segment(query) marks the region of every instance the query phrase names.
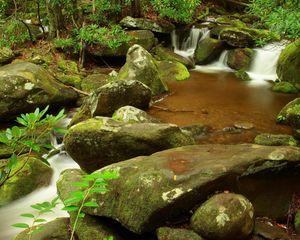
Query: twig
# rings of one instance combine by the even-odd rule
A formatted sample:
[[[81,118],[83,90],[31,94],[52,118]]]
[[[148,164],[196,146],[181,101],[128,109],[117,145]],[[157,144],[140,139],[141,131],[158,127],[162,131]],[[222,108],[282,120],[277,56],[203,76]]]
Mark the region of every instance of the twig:
[[[156,108],[163,111],[172,112],[195,112],[192,110],[184,110],[170,109],[166,107],[162,107],[154,105],[153,105],[150,107]]]
[[[78,89],[72,86],[67,86],[67,87],[72,89],[76,92],[84,95],[89,96],[90,94],[81,90]]]

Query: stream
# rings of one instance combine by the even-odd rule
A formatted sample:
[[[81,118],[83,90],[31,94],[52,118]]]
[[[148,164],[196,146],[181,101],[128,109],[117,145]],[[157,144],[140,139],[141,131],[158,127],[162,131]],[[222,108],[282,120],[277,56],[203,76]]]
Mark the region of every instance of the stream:
[[[256,55],[251,68],[248,73],[253,80],[249,82],[241,81],[234,76],[233,72],[226,64],[227,51],[224,51],[216,62],[205,66],[197,66],[191,72],[191,78],[183,82],[168,82],[172,94],[154,105],[160,108],[153,107],[149,109],[149,113],[165,122],[173,123],[182,126],[196,124],[204,124],[209,126],[211,130],[208,135],[198,141],[201,143],[223,143],[227,144],[234,143],[252,142],[256,135],[263,132],[274,133],[290,133],[290,128],[275,124],[276,116],[283,106],[297,96],[293,94],[287,94],[275,93],[270,90],[271,86],[270,82],[264,80],[276,80],[276,63],[284,44],[271,44],[259,49],[255,49]],[[55,184],[61,171],[68,168],[78,168],[78,166],[66,153],[62,152],[48,159],[54,170],[53,178],[50,186],[39,189],[25,197],[10,204],[0,209],[1,222],[0,227],[0,240],[6,240],[11,239],[22,230],[11,227],[10,225],[19,222],[27,222],[19,214],[32,212],[30,205],[39,202],[52,200],[56,195],[56,188]],[[192,28],[189,36],[183,43],[179,44],[175,31],[172,35],[173,48],[176,53],[186,57],[192,57],[199,39],[209,36],[209,30]],[[235,122],[245,122],[253,124],[253,128],[236,134],[225,132],[223,128],[232,127]],[[47,220],[62,216],[67,216],[66,212],[60,210],[63,206],[59,205],[56,211],[45,216]]]

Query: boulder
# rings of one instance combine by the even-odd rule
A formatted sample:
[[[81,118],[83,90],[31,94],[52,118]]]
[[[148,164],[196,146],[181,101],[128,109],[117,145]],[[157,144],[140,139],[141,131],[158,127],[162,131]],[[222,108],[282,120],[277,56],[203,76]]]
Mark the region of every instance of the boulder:
[[[109,82],[110,76],[105,74],[91,74],[82,80],[81,84],[81,88],[84,92],[88,92],[89,93],[94,92],[99,88],[103,86]]]
[[[84,217],[79,219],[76,226],[75,233],[77,237],[78,240],[104,240],[111,236],[115,240],[121,240],[125,239],[123,238],[119,235],[111,224],[107,224],[104,220],[97,217],[86,214]],[[73,228],[76,217],[76,216],[73,211],[70,214],[70,220],[72,228]]]
[[[277,63],[277,67],[276,71],[279,79],[282,81],[284,81],[292,83],[300,83],[300,40],[297,40],[287,45],[286,47],[281,53]]]
[[[134,31],[126,31],[127,35],[132,38],[130,39],[128,43],[123,43],[120,47],[116,48],[108,48],[110,47],[103,48],[102,46],[96,47],[95,46],[87,48],[90,54],[95,56],[104,57],[122,57],[126,56],[127,51],[128,52],[129,48],[136,44],[140,45],[141,46],[148,51],[150,51],[153,46],[155,42],[155,38],[153,33],[151,31],[145,30],[136,30]]]
[[[113,115],[112,114],[112,119],[126,123],[160,123],[160,120],[153,117],[148,114],[144,111],[139,109],[132,106],[124,106],[115,111]]]
[[[120,69],[117,79],[135,79],[142,82],[150,88],[152,92],[152,95],[157,95],[169,90],[166,85],[163,81],[160,76],[159,71],[156,60],[152,57],[150,53],[146,51],[143,47],[138,45],[133,45],[128,51],[126,60],[126,64]]]
[[[278,122],[276,123],[281,123],[289,125],[297,129],[299,129],[300,127],[300,98],[297,98],[285,105],[282,109],[277,116],[276,121]]]
[[[0,80],[2,83],[0,87],[0,114],[1,120],[8,120],[21,113],[31,112],[38,107],[43,107],[47,105],[55,106],[59,106],[72,103],[77,99],[77,93],[72,89],[56,81],[50,73],[40,66],[26,62],[21,63],[11,64],[0,67]]]
[[[65,148],[70,155],[80,166],[84,170],[88,172],[94,171],[104,166],[138,156],[145,155],[149,155],[155,152],[170,148],[186,145],[194,144],[193,139],[182,132],[178,126],[171,124],[145,123],[134,123],[130,124],[119,122],[109,118],[97,117],[77,124],[71,127],[65,136],[64,140]]]
[[[179,62],[186,66],[188,68],[193,68],[194,66],[194,62],[190,59],[188,59],[175,53],[171,50],[167,48],[160,46],[156,46],[153,50],[154,53],[157,60],[158,59],[160,61],[164,61]]]
[[[298,89],[291,83],[287,82],[276,82],[272,87],[272,91],[276,92],[285,93],[298,93]]]
[[[127,28],[132,28],[144,30],[149,30],[153,32],[164,33],[171,33],[175,28],[175,26],[171,23],[165,20],[157,20],[142,18],[134,18],[130,16],[127,16],[120,21],[120,25]]]
[[[220,33],[220,40],[226,41],[225,42],[229,45],[235,47],[241,48],[254,46],[255,41],[253,35],[252,35],[248,32],[238,28],[224,28]]]
[[[270,146],[297,146],[298,144],[298,143],[293,137],[293,136],[285,134],[275,134],[264,133],[257,135],[254,140],[255,144]]]
[[[177,228],[161,227],[156,230],[158,240],[194,240],[204,240],[203,238],[196,233],[194,231],[182,228]]]
[[[221,193],[215,195],[202,204],[196,211],[193,215],[191,219],[191,225],[193,230],[205,238],[210,239],[220,239],[224,240],[241,239],[245,239],[252,233],[254,226],[254,210],[252,205],[250,201],[242,195],[230,193]]]
[[[187,68],[183,64],[179,62],[163,61],[159,61],[158,63],[158,67],[161,79],[165,82],[169,80],[182,81],[189,79],[190,75],[190,74]]]
[[[30,193],[40,187],[46,186],[50,184],[51,178],[53,172],[51,168],[40,159],[34,156],[22,155],[18,160],[18,162],[11,172],[8,179],[4,183],[4,184],[0,186],[0,206],[2,206],[20,198]]]
[[[14,239],[15,240],[22,240],[29,239],[29,236],[31,236],[30,239],[33,240],[69,240],[71,236],[69,226],[69,218],[58,218],[56,219],[51,221],[44,224],[41,224],[34,227],[31,230],[37,229],[37,227],[43,227],[43,228],[40,232],[33,234],[29,235],[29,230],[27,229],[18,234]]]
[[[243,69],[244,70],[249,70],[254,54],[254,50],[247,48],[239,48],[237,49],[229,50],[228,55],[227,63],[230,68],[237,70]]]
[[[110,190],[104,194],[94,193],[89,197],[99,204],[100,208],[84,208],[84,212],[93,215],[109,217],[114,219],[130,230],[136,233],[148,232],[152,231],[168,222],[170,224],[183,214],[187,214],[197,205],[206,200],[209,195],[218,191],[229,190],[245,196],[252,202],[257,216],[265,216],[277,219],[285,219],[293,195],[300,193],[299,179],[300,149],[296,147],[281,146],[277,147],[247,144],[235,145],[226,145],[211,144],[188,146],[158,152],[150,156],[142,156],[110,165],[98,171],[116,170],[120,178],[108,182],[107,188]],[[76,172],[67,169],[60,177],[59,193],[62,200],[69,194],[66,190],[74,186],[68,177],[75,178]],[[89,140],[97,128],[90,124],[90,132],[81,137],[85,139],[84,144],[89,147],[89,151],[81,151],[86,148],[81,144],[76,146],[78,154],[82,155],[82,159],[87,161],[88,155],[96,151]],[[139,124],[143,130],[142,134],[149,135],[143,124]],[[110,149],[115,148],[117,143],[111,141]],[[133,152],[125,146],[121,151]],[[68,150],[68,141],[69,136],[66,136],[66,147]],[[105,154],[107,150],[103,150],[100,154]],[[81,122],[78,127],[85,126]],[[72,138],[80,139],[79,135]],[[138,130],[137,135],[142,135]],[[161,145],[165,141],[159,141]],[[75,150],[72,155],[76,156]],[[103,139],[99,138],[98,142]]]
[[[262,218],[263,219],[256,219],[255,223],[255,227],[253,235],[255,236],[250,240],[268,239],[266,240],[291,240],[291,238],[285,230],[285,229],[274,224],[274,221]]]
[[[0,65],[5,64],[10,62],[14,59],[14,55],[13,51],[9,48],[5,47],[1,47],[3,48],[0,48]]]
[[[201,65],[210,63],[218,58],[223,50],[224,50],[224,42],[216,39],[209,38],[205,38],[205,39],[199,42],[195,51],[195,56],[194,54],[195,62],[196,64],[200,64]]]

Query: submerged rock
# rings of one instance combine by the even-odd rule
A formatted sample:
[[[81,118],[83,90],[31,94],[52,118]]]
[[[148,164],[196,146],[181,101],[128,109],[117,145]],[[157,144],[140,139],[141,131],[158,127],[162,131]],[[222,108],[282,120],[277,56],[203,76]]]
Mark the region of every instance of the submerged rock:
[[[279,83],[275,83],[272,88],[272,91],[276,92],[287,93],[297,93],[298,91],[298,89],[292,84],[288,82],[277,82]]]
[[[97,47],[93,46],[94,47],[88,47],[88,50],[92,55],[102,57],[122,57],[126,56],[127,51],[128,52],[129,48],[136,44],[140,45],[141,46],[148,51],[150,51],[153,46],[155,42],[155,38],[153,33],[151,31],[145,30],[136,30],[134,31],[126,31],[127,35],[132,39],[127,43],[123,43],[120,47],[116,48],[110,48],[108,47],[104,48],[101,46]]]
[[[166,61],[179,62],[186,66],[188,68],[193,68],[194,66],[194,65],[193,61],[177,54],[173,51],[167,48],[165,48],[161,46],[156,46],[153,50],[157,59],[161,61],[165,60]]]
[[[176,228],[162,227],[158,229],[157,229],[156,233],[157,233],[158,240],[188,240],[204,240],[203,238],[196,233],[194,231],[182,228]]]
[[[163,61],[159,61],[158,63],[158,67],[161,79],[164,81],[173,80],[178,81],[182,81],[187,80],[190,76],[190,74],[187,68],[183,64],[179,62]]]
[[[51,221],[44,224],[41,224],[34,227],[31,230],[37,229],[37,227],[43,227],[43,228],[40,232],[33,234],[31,234],[31,240],[69,240],[71,236],[69,226],[69,218],[58,218],[56,219]],[[24,240],[29,238],[30,234],[28,229],[23,231],[14,238],[14,240]]]
[[[156,153],[150,156],[142,156],[110,165],[98,171],[114,170],[118,172],[120,178],[108,182],[107,188],[110,190],[104,194],[94,193],[89,197],[99,204],[99,208],[85,208],[84,212],[92,215],[103,216],[115,219],[128,229],[136,233],[150,232],[163,225],[167,222],[172,223],[177,217],[187,213],[201,203],[206,200],[208,196],[216,191],[230,190],[245,196],[252,202],[257,216],[266,216],[278,219],[286,219],[292,194],[300,194],[300,176],[298,167],[300,163],[300,150],[296,147],[273,147],[247,144],[237,145],[212,145],[203,145],[187,146]],[[66,148],[68,148],[70,136],[75,140],[86,139],[82,144],[74,144],[73,157],[81,156],[83,162],[87,164],[89,154],[94,153],[96,149],[94,142],[102,143],[103,137],[99,137],[99,141],[91,140],[100,126],[80,123],[74,127],[66,138]],[[60,177],[59,191],[63,201],[68,194],[68,190],[73,186],[70,176],[73,180],[77,171],[67,170]],[[114,150],[119,143],[111,140],[109,149],[105,149],[91,158],[99,159],[100,154],[106,154],[110,148]],[[81,133],[74,136],[75,128],[80,128],[86,125],[90,130],[80,137]],[[136,135],[142,135],[149,136],[148,129],[142,124],[138,124],[144,132],[136,131]],[[132,142],[131,147],[123,146],[122,151],[132,152],[132,147],[145,142],[140,140],[138,143]],[[128,132],[135,125],[127,125]],[[121,132],[116,125],[114,130]],[[157,141],[160,145],[165,141]]]
[[[231,49],[228,53],[228,56],[227,63],[230,68],[237,70],[244,69],[242,70],[247,70],[250,68],[252,59],[253,59],[254,54],[254,50],[247,48],[240,48],[232,50]]]
[[[235,71],[234,75],[238,78],[243,81],[251,81],[251,79],[248,73],[242,69],[241,70]]]
[[[200,65],[207,64],[215,60],[219,57],[221,53],[224,49],[224,42],[216,39],[210,38],[205,38],[205,39],[199,42],[195,51],[195,63]]]
[[[124,106],[115,111],[112,117],[112,119],[126,123],[160,123],[160,120],[153,117],[148,114],[144,111],[139,109],[132,106]]]
[[[182,132],[178,126],[171,124],[145,123],[138,123],[128,124],[116,121],[110,118],[98,117],[77,124],[71,127],[65,137],[64,141],[66,150],[70,155],[80,166],[84,170],[90,172],[94,171],[104,166],[138,156],[145,155],[149,155],[155,152],[171,148],[187,145],[194,144],[193,139]]]
[[[134,45],[129,49],[127,54],[126,63],[120,70],[117,79],[135,79],[142,82],[150,88],[152,92],[152,95],[157,95],[166,91],[168,91],[167,85],[163,81],[160,76],[158,67],[155,59],[151,55],[150,53],[146,51],[143,47],[138,45]]]
[[[120,23],[121,26],[129,28],[135,28],[143,30],[149,30],[154,32],[163,33],[171,33],[175,28],[175,26],[171,23],[165,20],[157,21],[157,20],[142,18],[134,18],[130,16],[127,16],[121,20]]]
[[[202,236],[208,239],[220,239],[224,240],[241,239],[245,239],[252,233],[254,226],[254,210],[252,205],[250,201],[242,195],[230,193],[222,193],[213,196],[201,205],[196,211],[193,215],[191,219],[191,225],[194,230]]]
[[[4,48],[0,48],[0,65],[5,64],[11,62],[14,58],[15,57],[13,52],[10,48],[2,47]]]
[[[254,141],[256,144],[270,146],[297,146],[298,144],[298,142],[292,136],[284,134],[274,134],[262,133],[264,134],[260,134],[255,137]]]
[[[17,164],[10,173],[9,177],[0,188],[0,206],[2,206],[20,198],[30,193],[40,187],[49,185],[51,178],[53,172],[51,168],[40,159],[34,156],[22,155],[18,160]]]
[[[276,71],[279,79],[282,81],[284,81],[292,83],[300,83],[300,40],[296,40],[288,45],[286,47],[281,53],[277,63],[277,67]]]
[[[56,81],[50,73],[40,66],[26,62],[22,63],[11,64],[0,67],[0,79],[1,83],[0,90],[0,116],[1,120],[5,120],[10,119],[21,113],[31,112],[38,107],[43,107],[47,105],[56,106],[73,103],[77,98],[77,93],[72,89]]]

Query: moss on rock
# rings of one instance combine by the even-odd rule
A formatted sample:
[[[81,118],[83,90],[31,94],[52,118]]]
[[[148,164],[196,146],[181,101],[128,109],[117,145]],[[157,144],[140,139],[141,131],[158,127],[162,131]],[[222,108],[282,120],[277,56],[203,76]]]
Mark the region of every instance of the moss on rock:
[[[161,227],[156,230],[158,240],[194,240],[204,240],[203,238],[193,231],[188,229],[181,228],[177,228]]]
[[[279,83],[275,83],[272,88],[272,91],[276,92],[287,93],[298,93],[298,89],[291,83],[287,82],[277,82]]]
[[[183,64],[179,62],[164,61],[160,61],[157,63],[158,67],[160,76],[163,82],[164,81],[165,82],[169,80],[182,81],[189,79],[190,75],[190,74],[187,68]]]
[[[297,146],[298,144],[298,142],[292,136],[284,134],[274,134],[262,133],[264,134],[260,134],[255,137],[254,141],[256,144],[270,146]]]
[[[228,56],[227,63],[230,68],[237,70],[241,70],[239,69],[247,70],[250,68],[252,59],[253,59],[254,54],[254,50],[253,50],[249,48],[239,48],[237,49],[231,50],[228,52]]]

